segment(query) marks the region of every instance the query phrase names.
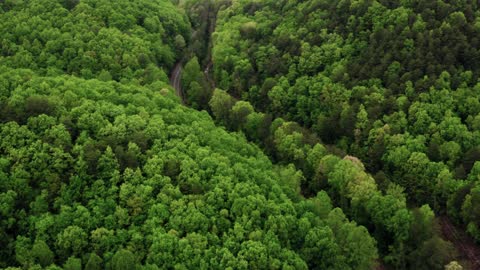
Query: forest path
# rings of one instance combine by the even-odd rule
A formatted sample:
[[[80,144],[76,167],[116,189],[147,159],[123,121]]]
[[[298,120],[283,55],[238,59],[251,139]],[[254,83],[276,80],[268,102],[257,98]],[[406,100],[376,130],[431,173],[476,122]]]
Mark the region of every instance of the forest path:
[[[181,86],[182,63],[182,62],[180,61],[175,65],[170,77],[170,83],[175,90],[176,95],[181,99],[181,102],[184,106],[185,104],[185,99]]]
[[[467,269],[480,269],[480,248],[476,245],[471,237],[466,234],[465,230],[460,229],[452,223],[448,217],[443,216],[439,218],[439,223],[441,227],[441,231],[444,239],[450,241],[454,245],[457,250],[459,254],[459,260],[463,266]],[[464,264],[467,263],[467,265]]]

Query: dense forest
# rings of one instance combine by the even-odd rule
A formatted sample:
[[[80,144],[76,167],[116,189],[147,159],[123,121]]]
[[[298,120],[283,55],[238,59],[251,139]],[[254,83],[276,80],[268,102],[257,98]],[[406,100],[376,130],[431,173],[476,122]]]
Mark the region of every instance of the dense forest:
[[[476,269],[475,250],[464,251],[444,230],[445,222],[480,244],[480,95],[480,7],[476,1],[298,0],[0,0],[0,189],[0,269],[341,269]],[[179,75],[181,89],[168,83]]]
[[[304,175],[293,166],[275,166],[260,150],[239,134],[232,134],[215,126],[209,114],[181,106],[168,85],[166,73],[179,58],[189,38],[188,17],[168,1],[83,1],[76,3],[40,0],[23,3],[2,3],[2,56],[0,60],[1,104],[0,144],[1,268],[22,269],[251,269],[259,268],[294,269],[322,268],[337,269],[370,269],[378,255],[375,242],[366,228],[348,220],[342,210],[333,206],[325,191],[305,200],[298,192]]]
[[[446,216],[463,227],[475,240],[480,241],[480,163],[476,163],[480,158],[480,85],[479,81],[480,69],[480,13],[477,1],[311,1],[236,1],[228,8],[220,12],[217,21],[213,52],[214,74],[218,87],[226,90],[233,98],[246,100],[249,106],[268,119],[282,118],[297,127],[289,141],[291,154],[289,159],[277,149],[266,139],[262,143],[273,159],[281,163],[293,162],[306,174],[307,182],[302,185],[304,194],[314,194],[320,190],[326,190],[351,217],[369,228],[374,220],[362,209],[360,217],[356,209],[350,214],[349,205],[345,206],[344,189],[339,189],[331,175],[325,175],[322,168],[313,171],[304,164],[307,157],[300,153],[301,146],[307,147],[319,142],[328,147],[332,153],[347,153],[358,158],[372,176],[380,193],[386,195],[393,187],[404,191],[407,208],[414,209],[427,205],[439,215]],[[390,249],[380,247],[381,253],[392,254]],[[380,244],[386,238],[382,235],[376,238]],[[370,230],[375,237],[377,228]]]

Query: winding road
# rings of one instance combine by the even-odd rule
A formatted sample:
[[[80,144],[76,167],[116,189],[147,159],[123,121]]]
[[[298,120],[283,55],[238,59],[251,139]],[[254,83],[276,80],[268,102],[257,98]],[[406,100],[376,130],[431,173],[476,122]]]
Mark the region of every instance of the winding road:
[[[183,91],[181,85],[181,81],[182,65],[180,60],[175,66],[170,77],[170,83],[175,90],[177,96],[181,99],[181,102],[184,106],[185,104],[185,99]]]
[[[208,24],[208,29],[206,35],[207,35],[208,51],[206,58],[207,59],[207,63],[203,71],[205,78],[209,85],[211,89],[215,89],[215,82],[212,77],[212,70],[213,66],[212,55],[212,46],[213,48],[212,34],[215,30],[216,22],[217,18],[218,8],[214,10],[210,10],[211,7],[209,5],[209,13],[213,11],[213,15],[209,15]],[[175,65],[171,73],[170,78],[170,84],[175,90],[176,95],[180,98],[183,105],[186,105],[186,101],[185,94],[183,90],[181,85],[182,63],[185,61],[179,60]],[[185,58],[182,60],[186,60]]]

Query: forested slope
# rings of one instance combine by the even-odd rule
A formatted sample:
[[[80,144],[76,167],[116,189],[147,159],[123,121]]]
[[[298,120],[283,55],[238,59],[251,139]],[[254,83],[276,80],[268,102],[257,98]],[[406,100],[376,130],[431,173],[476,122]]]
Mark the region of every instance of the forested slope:
[[[325,143],[333,145],[359,158],[375,179],[380,191],[387,192],[394,182],[405,190],[409,205],[413,207],[428,204],[439,214],[446,214],[455,221],[466,226],[468,232],[480,241],[479,189],[480,129],[480,104],[479,61],[480,11],[477,1],[311,1],[234,1],[230,7],[219,13],[214,41],[213,57],[217,86],[228,91],[232,95],[249,101],[260,111],[298,123],[308,128]],[[313,194],[321,188],[311,184],[310,190]]]
[[[52,263],[68,268],[81,263],[88,269],[106,268],[115,269],[130,269],[139,263],[161,268],[248,268],[290,267],[301,269],[317,265],[328,268],[368,269],[376,255],[375,242],[364,228],[348,222],[340,209],[333,209],[325,192],[309,200],[300,199],[297,188],[303,176],[292,167],[274,167],[261,152],[238,135],[233,135],[215,127],[209,116],[183,107],[176,100],[162,95],[172,93],[156,84],[146,87],[79,79],[67,76],[53,77],[38,77],[32,71],[2,68],[2,99],[16,108],[17,120],[1,123],[2,205],[2,265],[48,266]]]
[[[384,196],[406,193],[405,208],[413,210],[413,227],[420,224],[415,208],[428,204],[438,215],[447,215],[478,241],[479,237],[478,193],[480,126],[476,123],[480,114],[480,91],[478,59],[480,55],[478,43],[480,12],[476,1],[397,1],[232,1],[232,5],[219,13],[213,40],[213,65],[217,87],[227,90],[231,97],[216,90],[208,107],[219,121],[232,130],[242,130],[252,140],[258,142],[273,159],[281,163],[293,162],[307,177],[301,188],[304,194],[325,190],[332,196],[334,205],[340,206],[351,218],[368,227],[377,240],[382,258],[395,268],[442,269],[443,265],[424,259],[414,259],[423,253],[444,254],[449,247],[420,241],[404,242],[406,238],[395,236],[393,242],[379,230],[379,220],[371,217],[376,214],[366,205],[362,206],[352,189],[377,191]],[[309,150],[319,144],[326,147],[326,152],[342,157],[347,153],[356,156],[374,178],[374,185],[364,177],[352,174],[338,183],[338,174],[330,172],[335,161],[311,164]],[[434,222],[426,226],[434,235],[438,234],[438,224]],[[469,256],[474,264],[478,257],[470,249]],[[283,132],[264,133],[266,127]],[[403,242],[401,249],[396,248],[396,241]],[[193,59],[187,66],[195,67]],[[341,170],[349,171],[350,164]],[[435,245],[436,251],[427,251]],[[386,219],[384,225],[394,221]],[[353,157],[353,164],[360,161]]]
[[[340,208],[335,208],[326,192],[320,192],[307,200],[300,195],[300,185],[305,176],[293,166],[274,166],[258,147],[247,142],[244,136],[215,126],[209,114],[184,107],[167,84],[166,72],[181,55],[190,31],[186,17],[168,1],[3,1],[0,5],[0,36],[2,43],[0,62],[0,249],[0,267],[10,269],[316,269],[372,269],[378,257],[376,243],[365,228],[347,219]],[[325,154],[320,151],[314,156],[320,160]]]
[[[166,81],[164,73],[168,73],[185,46],[185,40],[190,39],[190,28],[188,20],[184,14],[168,1],[154,1],[140,0],[136,1],[76,0],[35,0],[33,1],[5,1],[0,7],[2,19],[0,23],[1,53],[1,63],[11,67],[31,69],[42,75],[60,75],[65,73],[89,79],[94,78],[106,80],[137,80],[141,83],[150,83],[160,75]],[[163,71],[156,70],[160,67]]]

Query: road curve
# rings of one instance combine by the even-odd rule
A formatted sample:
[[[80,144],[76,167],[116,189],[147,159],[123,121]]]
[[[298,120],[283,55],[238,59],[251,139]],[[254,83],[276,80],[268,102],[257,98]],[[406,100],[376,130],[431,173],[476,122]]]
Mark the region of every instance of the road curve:
[[[170,83],[175,90],[176,95],[181,99],[181,102],[184,106],[185,104],[185,100],[183,92],[181,86],[181,80],[182,66],[181,62],[178,62],[175,66],[171,74],[170,79]]]

